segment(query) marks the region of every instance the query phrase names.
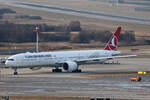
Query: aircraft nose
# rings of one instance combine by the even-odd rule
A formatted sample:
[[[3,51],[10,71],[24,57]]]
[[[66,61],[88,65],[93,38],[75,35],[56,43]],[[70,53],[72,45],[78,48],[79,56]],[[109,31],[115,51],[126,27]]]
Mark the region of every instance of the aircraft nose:
[[[7,60],[6,59],[5,64],[7,67],[9,62]]]
[[[10,67],[11,66],[11,62],[7,60],[6,61],[5,63],[6,67]]]

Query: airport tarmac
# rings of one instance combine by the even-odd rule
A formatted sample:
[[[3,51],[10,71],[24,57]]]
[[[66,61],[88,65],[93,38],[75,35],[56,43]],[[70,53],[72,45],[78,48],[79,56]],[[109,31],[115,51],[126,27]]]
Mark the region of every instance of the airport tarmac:
[[[70,73],[66,72],[60,73],[53,73],[52,74],[51,69],[45,68],[40,69],[42,70],[32,71],[28,69],[20,69],[19,71],[19,75],[16,76],[12,75],[13,71],[14,70],[8,69],[1,69],[0,86],[0,95],[3,96],[48,96],[69,97],[85,97],[94,98],[98,97],[111,98],[132,99],[149,100],[150,96],[150,73],[149,75],[150,69],[150,59],[148,58],[122,58],[124,59],[119,59],[120,64],[109,64],[89,65],[85,65],[80,67],[83,71],[83,73]],[[143,81],[139,82],[131,82],[130,79],[132,77],[136,77],[137,73],[137,71],[147,71],[147,75],[141,76]]]

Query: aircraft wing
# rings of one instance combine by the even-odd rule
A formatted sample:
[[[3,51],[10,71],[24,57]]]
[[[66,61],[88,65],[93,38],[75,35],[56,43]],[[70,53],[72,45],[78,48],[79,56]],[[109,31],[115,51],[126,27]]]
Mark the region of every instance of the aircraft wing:
[[[72,61],[75,62],[79,64],[80,65],[88,63],[100,62],[100,63],[105,61],[108,60],[114,59],[117,58],[125,58],[130,57],[134,57],[137,55],[123,55],[121,56],[117,56],[103,57],[92,58],[82,59]],[[65,62],[60,62],[56,64],[61,65]]]
[[[103,62],[104,61],[113,59],[118,58],[124,58],[131,57],[135,57],[137,55],[124,55],[120,56],[116,56],[104,57],[93,58],[83,59],[79,60],[81,59],[74,61],[77,62],[79,64],[81,64],[87,62],[92,62],[96,61]]]

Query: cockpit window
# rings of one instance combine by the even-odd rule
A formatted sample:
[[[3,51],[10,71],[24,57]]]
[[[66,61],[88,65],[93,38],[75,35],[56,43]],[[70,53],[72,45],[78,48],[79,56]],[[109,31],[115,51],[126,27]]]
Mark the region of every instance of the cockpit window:
[[[8,59],[8,61],[14,61],[14,59]]]

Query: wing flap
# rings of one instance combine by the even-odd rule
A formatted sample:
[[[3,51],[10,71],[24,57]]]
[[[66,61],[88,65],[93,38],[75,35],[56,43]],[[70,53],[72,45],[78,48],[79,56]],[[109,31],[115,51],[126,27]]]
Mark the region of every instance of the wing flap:
[[[92,61],[102,61],[109,60],[117,58],[124,58],[131,57],[135,57],[137,55],[125,55],[123,56],[115,56],[105,57],[91,58],[85,59],[77,60],[74,62],[81,63]]]

